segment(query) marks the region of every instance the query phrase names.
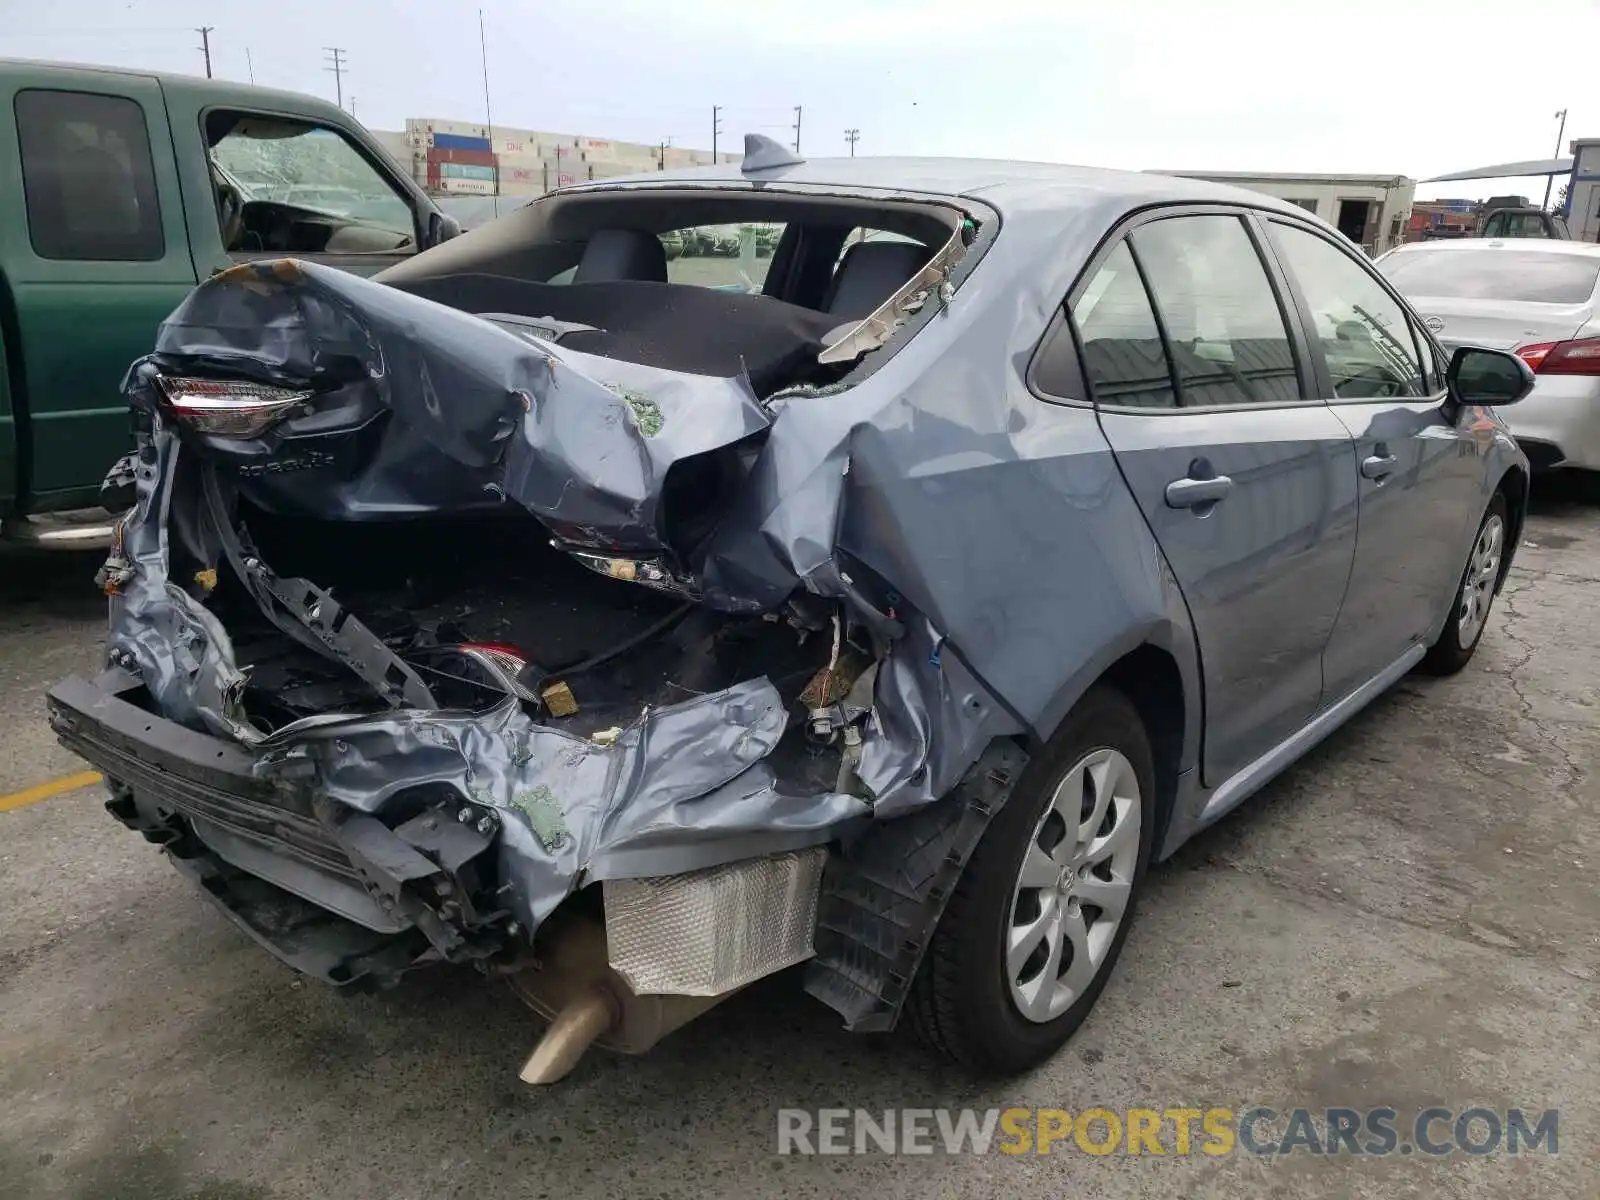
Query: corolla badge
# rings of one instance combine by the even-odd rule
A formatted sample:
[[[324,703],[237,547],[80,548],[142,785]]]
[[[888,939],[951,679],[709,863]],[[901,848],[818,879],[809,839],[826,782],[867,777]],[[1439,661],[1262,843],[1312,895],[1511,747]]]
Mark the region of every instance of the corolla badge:
[[[1445,323],[1439,316],[1428,316],[1424,323],[1429,330],[1434,333],[1439,333],[1444,329]]]

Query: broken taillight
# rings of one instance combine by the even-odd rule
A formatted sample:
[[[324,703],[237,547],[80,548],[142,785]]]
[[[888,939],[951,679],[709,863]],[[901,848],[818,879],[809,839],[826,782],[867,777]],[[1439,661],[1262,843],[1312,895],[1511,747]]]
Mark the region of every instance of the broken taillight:
[[[229,381],[176,377],[161,377],[160,382],[167,408],[178,421],[197,432],[220,437],[248,438],[257,436],[291,414],[313,394],[308,391],[294,390],[246,381]]]
[[[459,644],[455,649],[465,657],[479,664],[495,682],[523,701],[537,701],[536,695],[519,681],[518,677],[526,665],[526,660],[519,648],[502,643],[477,642]]]

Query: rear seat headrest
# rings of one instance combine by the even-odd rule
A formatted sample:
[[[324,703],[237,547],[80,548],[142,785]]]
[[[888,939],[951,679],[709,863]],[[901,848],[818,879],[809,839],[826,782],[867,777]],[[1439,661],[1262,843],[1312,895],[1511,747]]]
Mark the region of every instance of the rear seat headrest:
[[[825,312],[849,320],[859,320],[868,316],[923,267],[932,256],[928,248],[920,244],[906,241],[866,241],[849,246],[837,268],[824,305]]]
[[[610,229],[597,231],[590,236],[573,277],[573,283],[612,281],[640,281],[667,282],[667,261],[664,247],[657,235],[636,230]]]

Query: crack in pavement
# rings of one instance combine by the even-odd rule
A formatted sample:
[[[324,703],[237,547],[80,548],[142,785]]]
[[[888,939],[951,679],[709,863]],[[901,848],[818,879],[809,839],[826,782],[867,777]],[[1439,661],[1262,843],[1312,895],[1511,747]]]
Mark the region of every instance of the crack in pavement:
[[[1517,624],[1528,619],[1528,615],[1518,611],[1514,602],[1521,588],[1504,590],[1501,597],[1504,616],[1501,629],[1503,636],[1524,651],[1520,660],[1503,669],[1488,668],[1491,673],[1503,676],[1517,698],[1525,721],[1531,726],[1535,733],[1560,759],[1567,772],[1563,785],[1570,786],[1585,778],[1585,772],[1574,762],[1565,744],[1547,729],[1544,721],[1535,714],[1532,702],[1524,689],[1521,673],[1531,661],[1537,648],[1513,629]]]

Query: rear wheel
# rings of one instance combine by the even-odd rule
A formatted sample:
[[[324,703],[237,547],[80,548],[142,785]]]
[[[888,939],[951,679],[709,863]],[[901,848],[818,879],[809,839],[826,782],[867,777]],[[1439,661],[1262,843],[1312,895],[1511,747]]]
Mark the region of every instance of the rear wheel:
[[[1050,1057],[1088,1016],[1124,944],[1151,851],[1154,821],[1154,767],[1149,741],[1136,710],[1119,692],[1102,687],[1091,690],[1069,715],[985,833],[960,880],[926,954],[908,1005],[912,1026],[929,1046],[977,1071],[1006,1074],[1022,1071]]]
[[[1471,658],[1482,636],[1499,580],[1509,526],[1508,510],[1504,494],[1496,492],[1483,517],[1455,592],[1454,604],[1443,631],[1421,664],[1423,670],[1431,674],[1446,675],[1459,672]]]

